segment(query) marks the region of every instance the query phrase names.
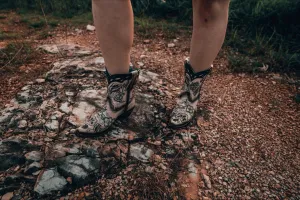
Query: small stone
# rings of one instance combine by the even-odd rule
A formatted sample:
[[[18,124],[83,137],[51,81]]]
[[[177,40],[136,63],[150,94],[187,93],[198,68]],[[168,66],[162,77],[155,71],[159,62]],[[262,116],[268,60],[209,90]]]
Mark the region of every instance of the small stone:
[[[257,69],[262,72],[266,72],[269,68],[269,66],[264,64],[262,65],[264,66]]]
[[[144,40],[145,45],[146,44],[149,44],[151,42],[148,38],[147,40]]]
[[[176,45],[173,43],[169,43],[168,46],[168,48],[174,48]]]
[[[37,162],[42,160],[43,154],[42,152],[37,151],[34,151],[30,152],[26,154],[25,155],[26,159],[29,161],[33,161]]]
[[[63,103],[62,103],[59,109],[60,111],[67,114],[71,113],[72,109],[69,103],[70,102],[65,102]]]
[[[141,55],[140,57],[141,59],[146,57],[146,55]]]
[[[26,120],[21,120],[20,122],[19,120],[18,127],[19,129],[23,129],[27,128],[28,124]]]
[[[86,29],[89,31],[95,31],[96,29],[96,27],[92,25],[87,25]]]
[[[6,193],[6,194],[2,196],[1,200],[10,200],[14,197],[14,193],[12,192],[8,192],[10,193]]]
[[[140,66],[138,67],[143,67],[144,65],[144,63],[142,62],[138,62],[136,63]]]
[[[145,169],[145,172],[149,173],[153,173],[154,169],[153,167],[149,166],[148,165]]]
[[[143,145],[137,144],[135,144],[131,146],[130,151],[130,155],[135,158],[143,162],[149,162],[149,160],[152,156],[155,153],[152,150],[147,148]]]
[[[36,79],[36,83],[45,83],[45,79],[39,78],[41,79]]]
[[[49,132],[48,134],[47,132],[47,137],[51,138],[55,138],[57,135],[57,134],[53,132]]]
[[[207,187],[207,188],[211,189],[212,187],[211,182],[209,176],[208,176],[204,174],[202,174],[202,176]]]
[[[279,81],[280,81],[284,78],[279,74],[273,74],[272,80],[273,79]]]
[[[74,92],[70,91],[67,91],[65,92],[66,96],[72,97],[76,95]]]
[[[41,164],[37,162],[34,162],[32,163],[28,166],[25,168],[24,173],[27,174],[31,175],[32,174],[40,170],[41,168]]]
[[[48,142],[52,142],[54,140],[52,139],[51,139],[47,137],[43,139],[45,140],[43,141]]]

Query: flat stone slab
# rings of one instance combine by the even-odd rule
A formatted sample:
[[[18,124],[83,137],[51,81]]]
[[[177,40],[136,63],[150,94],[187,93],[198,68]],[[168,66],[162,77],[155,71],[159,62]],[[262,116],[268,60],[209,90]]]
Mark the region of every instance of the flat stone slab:
[[[56,191],[60,191],[64,190],[67,184],[67,183],[66,179],[59,174],[55,168],[53,168],[45,171],[41,174],[34,188],[34,191],[41,195],[51,194]]]

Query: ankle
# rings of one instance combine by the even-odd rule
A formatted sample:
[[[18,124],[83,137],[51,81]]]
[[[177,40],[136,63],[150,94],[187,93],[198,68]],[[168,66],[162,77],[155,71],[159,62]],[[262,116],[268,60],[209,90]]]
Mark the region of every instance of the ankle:
[[[201,65],[197,65],[194,61],[193,63],[193,60],[187,60],[187,62],[193,70],[194,73],[199,73],[204,72],[212,68],[210,67],[212,66],[207,67],[206,65],[206,67]]]

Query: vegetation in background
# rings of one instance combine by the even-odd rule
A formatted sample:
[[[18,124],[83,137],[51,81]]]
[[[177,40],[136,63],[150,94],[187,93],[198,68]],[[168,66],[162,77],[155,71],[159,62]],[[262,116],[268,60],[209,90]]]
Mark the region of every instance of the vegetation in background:
[[[242,71],[253,72],[264,65],[269,65],[271,71],[288,72],[296,72],[300,75],[300,0],[231,0],[230,16],[228,30],[225,45],[229,47],[229,61],[233,70],[238,72]],[[191,25],[192,13],[192,0],[132,0],[135,15],[140,17],[135,22],[139,30],[145,37],[152,35],[148,28],[156,26],[170,34],[170,37],[175,36],[179,30]],[[86,16],[81,14],[89,12],[88,19],[93,18],[90,13],[91,7],[91,0],[67,0],[63,1],[57,0],[0,0],[0,9],[14,9],[18,8],[20,13],[24,13],[27,10],[34,10],[44,14],[50,13],[55,16],[67,18],[75,17],[79,23],[87,20]],[[41,21],[33,22],[29,19],[26,21],[34,28],[45,26],[44,21],[41,17]],[[173,23],[169,25],[165,25],[169,23],[155,21],[154,19],[163,19]],[[144,20],[145,16],[150,17],[150,19]]]

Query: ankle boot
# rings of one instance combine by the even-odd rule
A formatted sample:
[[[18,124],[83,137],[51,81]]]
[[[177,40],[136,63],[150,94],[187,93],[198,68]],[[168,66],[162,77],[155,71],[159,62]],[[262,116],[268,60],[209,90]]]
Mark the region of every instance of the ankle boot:
[[[211,68],[201,72],[195,73],[190,64],[188,60],[187,60],[184,65],[185,69],[185,81],[181,94],[180,94],[176,105],[171,115],[170,124],[171,127],[178,128],[183,127],[187,125],[193,120],[195,113],[197,109],[197,105],[199,101],[200,97],[200,92],[203,84],[207,76],[211,71]]]
[[[107,91],[107,99],[105,108],[99,112],[93,114],[90,118],[86,120],[85,124],[77,129],[78,133],[83,134],[90,134],[90,135],[102,133],[111,127],[112,125],[117,119],[127,117],[131,114],[135,106],[134,89],[135,84],[137,83],[139,74],[139,70],[130,69],[130,72],[127,74],[121,74],[111,75],[106,71],[107,80],[108,84]]]

